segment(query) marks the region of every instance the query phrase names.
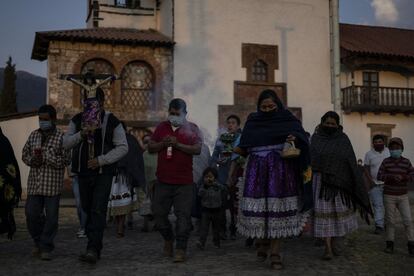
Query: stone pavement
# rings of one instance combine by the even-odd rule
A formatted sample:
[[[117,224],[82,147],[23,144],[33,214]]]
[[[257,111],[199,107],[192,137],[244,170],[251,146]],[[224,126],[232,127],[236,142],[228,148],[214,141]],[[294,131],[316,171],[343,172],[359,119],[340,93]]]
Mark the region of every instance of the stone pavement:
[[[192,234],[188,252],[188,261],[184,264],[174,264],[170,259],[161,257],[162,240],[157,232],[143,233],[136,230],[127,230],[125,238],[119,240],[115,236],[115,226],[109,225],[105,234],[104,245],[101,261],[96,266],[80,263],[77,259],[77,255],[85,248],[85,239],[77,239],[75,235],[77,228],[77,218],[73,207],[62,207],[60,213],[60,221],[59,232],[56,238],[56,249],[54,253],[54,260],[47,262],[31,257],[32,242],[28,235],[24,221],[24,208],[16,209],[16,215],[18,226],[18,231],[14,240],[10,241],[5,240],[4,236],[0,236],[0,275],[100,275],[345,275],[414,275],[414,258],[408,257],[405,236],[400,224],[396,236],[401,238],[396,243],[396,251],[393,256],[383,253],[384,244],[383,237],[372,234],[372,226],[368,226],[362,223],[360,229],[348,237],[344,242],[345,246],[344,255],[336,258],[330,262],[319,260],[323,252],[323,247],[315,247],[312,237],[284,240],[283,256],[286,267],[282,272],[270,271],[268,263],[258,263],[255,258],[255,249],[244,248],[244,239],[240,238],[235,241],[223,241],[221,249],[214,249],[210,242],[205,251],[200,251],[195,247],[196,235]],[[135,215],[134,229],[140,228],[142,220]]]

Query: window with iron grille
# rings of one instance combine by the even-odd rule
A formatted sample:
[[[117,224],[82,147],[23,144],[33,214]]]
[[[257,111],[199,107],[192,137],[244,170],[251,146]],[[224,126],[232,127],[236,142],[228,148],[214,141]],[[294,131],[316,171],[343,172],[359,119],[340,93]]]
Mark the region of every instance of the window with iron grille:
[[[103,59],[92,59],[83,64],[81,71],[81,74],[85,74],[89,70],[93,70],[95,74],[114,74],[114,69],[111,63]],[[108,83],[100,87],[104,90],[105,96],[105,106],[108,107],[112,107],[113,105],[113,101],[112,97],[114,92],[111,84],[109,83]],[[99,82],[99,80],[96,81]]]
[[[267,82],[267,65],[264,61],[259,59],[254,63],[252,73],[252,80],[254,81]]]
[[[122,102],[123,106],[137,110],[144,111],[154,109],[155,105],[154,90],[154,76],[152,68],[146,63],[141,61],[135,61],[128,64],[123,68],[121,76],[122,82]]]

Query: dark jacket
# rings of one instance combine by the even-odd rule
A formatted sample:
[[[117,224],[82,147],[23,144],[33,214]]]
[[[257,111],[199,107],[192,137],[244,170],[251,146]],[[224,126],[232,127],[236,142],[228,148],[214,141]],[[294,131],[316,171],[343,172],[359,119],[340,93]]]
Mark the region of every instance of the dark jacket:
[[[116,162],[128,153],[128,144],[126,139],[125,132],[119,120],[111,113],[107,112],[102,112],[102,128],[95,130],[94,137],[94,158],[97,158],[100,165],[100,168],[96,170],[87,169],[88,158],[88,146],[87,142],[83,140],[80,133],[81,129],[81,125],[82,113],[75,115],[68,126],[68,130],[64,138],[64,147],[67,149],[72,149],[72,172],[79,175],[108,174],[114,174],[116,171]]]

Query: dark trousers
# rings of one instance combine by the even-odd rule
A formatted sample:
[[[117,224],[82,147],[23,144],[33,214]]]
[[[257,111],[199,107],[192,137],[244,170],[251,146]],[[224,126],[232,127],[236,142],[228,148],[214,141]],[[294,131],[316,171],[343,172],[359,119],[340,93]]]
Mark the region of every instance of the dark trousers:
[[[200,241],[203,245],[206,242],[210,226],[211,225],[212,225],[213,235],[213,241],[215,245],[220,245],[220,228],[221,208],[213,209],[211,209],[203,208],[201,216],[200,233]]]
[[[57,233],[58,228],[59,208],[60,195],[54,196],[48,196],[28,195],[25,208],[27,226],[30,234],[34,241],[36,247],[40,248],[41,251],[46,252],[51,252],[54,248],[54,239]]]
[[[99,255],[102,249],[102,245],[103,235],[106,224],[106,218],[108,202],[111,189],[113,176],[105,174],[104,175],[86,176],[79,176],[79,189],[82,208],[87,215],[86,226],[86,232],[88,239],[87,250],[93,250]]]
[[[167,184],[159,182],[155,186],[154,192],[153,209],[153,213],[155,220],[156,226],[159,230],[165,241],[173,241],[174,235],[168,216],[172,207],[174,207],[174,211],[176,218],[176,248],[179,249],[186,250],[187,244],[191,229],[191,215],[193,192],[193,185],[187,185]]]

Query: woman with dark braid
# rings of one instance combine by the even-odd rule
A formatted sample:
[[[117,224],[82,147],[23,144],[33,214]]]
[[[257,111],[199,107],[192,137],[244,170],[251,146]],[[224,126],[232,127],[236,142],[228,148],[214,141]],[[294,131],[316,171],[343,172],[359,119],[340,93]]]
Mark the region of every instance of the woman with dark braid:
[[[236,152],[248,157],[245,168],[245,176],[244,181],[239,189],[240,193],[239,214],[237,229],[244,236],[257,239],[260,245],[257,255],[259,261],[266,261],[269,252],[271,267],[278,270],[283,268],[282,260],[280,254],[280,242],[282,238],[300,236],[309,217],[312,206],[312,194],[310,160],[308,139],[300,121],[289,111],[283,105],[273,90],[264,90],[258,100],[258,108],[257,112],[250,114],[242,132],[241,140]],[[286,144],[294,141],[300,150],[300,154],[293,158],[286,159],[282,157]]]

